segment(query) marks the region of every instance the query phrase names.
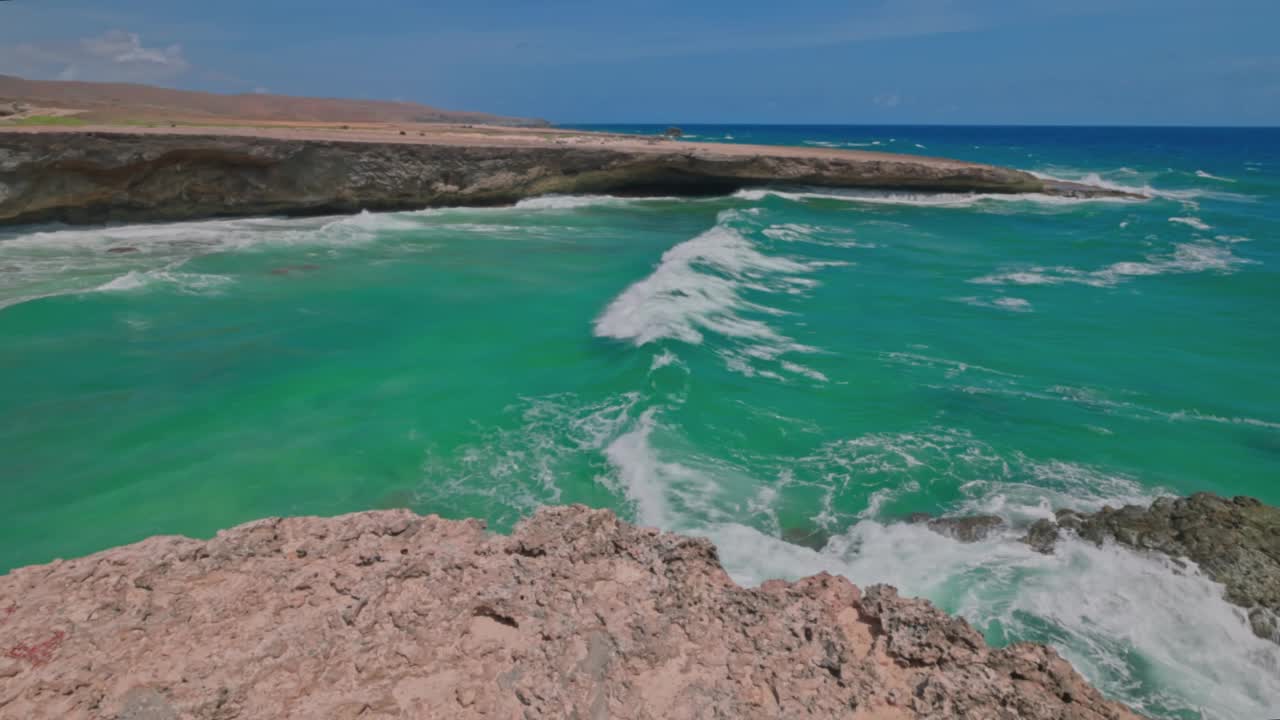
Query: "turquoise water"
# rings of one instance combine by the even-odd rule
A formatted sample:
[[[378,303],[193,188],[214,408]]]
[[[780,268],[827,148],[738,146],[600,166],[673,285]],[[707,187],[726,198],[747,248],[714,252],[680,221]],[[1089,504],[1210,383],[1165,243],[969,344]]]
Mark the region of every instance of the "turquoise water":
[[[389,506],[485,520],[502,531],[541,504],[576,502],[611,508],[638,522],[712,537],[731,573],[744,584],[829,570],[863,583],[890,582],[970,618],[993,642],[1050,641],[1110,695],[1159,717],[1259,717],[1280,711],[1280,649],[1253,637],[1218,588],[1198,575],[1123,551],[1068,542],[1050,558],[1017,543],[1019,528],[1059,507],[1094,508],[1207,489],[1280,503],[1280,131],[955,128],[790,128],[686,127],[701,139],[876,148],[986,160],[1062,177],[1152,190],[1153,200],[1129,202],[782,189],[700,199],[544,197],[507,208],[92,228],[23,228],[0,233],[0,569],[74,556],[163,532],[197,535],[269,514],[331,514]],[[913,512],[1002,514],[1010,531],[968,546],[895,521]]]

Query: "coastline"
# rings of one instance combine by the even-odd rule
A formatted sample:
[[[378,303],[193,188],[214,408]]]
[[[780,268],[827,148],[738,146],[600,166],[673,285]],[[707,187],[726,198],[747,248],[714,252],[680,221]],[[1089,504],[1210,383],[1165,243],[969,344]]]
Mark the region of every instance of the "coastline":
[[[488,534],[479,520],[452,521],[402,510],[372,511],[330,518],[270,518],[223,531],[210,541],[161,536],[79,559],[23,568],[0,577],[0,634],[7,651],[0,661],[0,712],[23,717],[444,717],[776,717],[783,716],[881,718],[944,717],[1127,719],[1138,716],[1103,697],[1050,648],[1025,642],[994,650],[968,623],[883,585],[860,589],[844,578],[822,574],[791,583],[777,580],[746,590],[729,580],[710,541],[631,526],[608,511],[578,506],[543,508],[506,537]]]
[[[299,215],[508,204],[533,196],[561,193],[593,193],[673,195],[721,194],[746,188],[778,185],[921,192],[1028,193],[1080,197],[1141,199],[1136,195],[1111,189],[1047,180],[1019,170],[947,159],[841,149],[678,142],[653,138],[556,130],[457,126],[368,129],[221,127],[122,128],[114,125],[70,128],[7,128],[0,132],[0,225],[58,222],[76,224],[185,220],[263,215]]]

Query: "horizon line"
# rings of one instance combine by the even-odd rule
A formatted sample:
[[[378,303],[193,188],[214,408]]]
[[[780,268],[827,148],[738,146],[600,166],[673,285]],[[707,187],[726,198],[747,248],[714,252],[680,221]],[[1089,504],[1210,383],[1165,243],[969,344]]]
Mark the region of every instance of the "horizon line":
[[[719,126],[756,127],[896,127],[939,128],[1037,128],[1060,129],[1253,129],[1280,130],[1280,125],[1230,124],[1162,124],[1078,123],[920,123],[907,122],[889,123],[854,122],[848,123],[814,122],[678,122],[666,121],[622,122],[593,121],[589,122],[574,121],[570,122],[549,121],[553,127],[594,126],[712,127]]]

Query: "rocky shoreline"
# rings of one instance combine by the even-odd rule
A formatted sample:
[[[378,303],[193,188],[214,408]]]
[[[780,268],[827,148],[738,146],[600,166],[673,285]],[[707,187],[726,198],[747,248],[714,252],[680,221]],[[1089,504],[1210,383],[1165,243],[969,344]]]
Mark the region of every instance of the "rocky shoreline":
[[[677,195],[722,194],[744,188],[777,185],[938,192],[1038,193],[1076,197],[1139,197],[1110,189],[1043,179],[1021,171],[987,165],[907,155],[822,149],[676,142],[640,137],[507,129],[362,132],[358,131],[251,128],[60,129],[0,130],[0,225],[58,222],[75,224],[168,221],[262,215],[302,215],[422,209],[427,207],[501,205],[549,193],[607,193],[629,195]]]
[[[1246,611],[1249,625],[1255,636],[1280,644],[1280,508],[1269,506],[1256,499],[1244,496],[1225,498],[1204,491],[1185,498],[1161,497],[1148,506],[1128,505],[1118,509],[1107,506],[1091,514],[1063,508],[1054,513],[1054,519],[1039,519],[1026,528],[1021,540],[1039,553],[1052,554],[1061,538],[1068,535],[1100,546],[1112,542],[1138,552],[1160,554],[1180,563],[1190,561],[1210,579],[1224,586],[1224,599]],[[973,515],[936,518],[924,512],[906,517],[907,522],[925,524],[930,530],[962,542],[978,542],[1007,527],[1004,519],[993,515]]]
[[[1137,551],[1161,554],[1176,560],[1191,560],[1210,578],[1225,587],[1225,599],[1247,611],[1251,628],[1256,636],[1280,644],[1280,510],[1249,497],[1225,498],[1208,493],[1198,493],[1185,498],[1162,497],[1147,507],[1130,505],[1117,509],[1108,507],[1090,514],[1060,509],[1053,520],[1041,520],[1032,525],[1024,541],[1041,552],[1051,553],[1063,531],[1100,545],[1110,541]]]
[[[911,718],[1136,718],[1126,707],[1105,700],[1050,648],[1028,643],[993,650],[968,623],[883,585],[860,590],[843,578],[822,574],[791,583],[771,580],[755,590],[738,587],[727,577],[710,542],[628,525],[609,511],[573,506],[542,509],[508,536],[489,535],[479,521],[451,521],[401,510],[359,513],[335,518],[267,519],[224,531],[210,541],[162,536],[75,560],[22,568],[0,578],[0,716],[30,718],[479,718],[483,717],[668,718],[720,717]]]

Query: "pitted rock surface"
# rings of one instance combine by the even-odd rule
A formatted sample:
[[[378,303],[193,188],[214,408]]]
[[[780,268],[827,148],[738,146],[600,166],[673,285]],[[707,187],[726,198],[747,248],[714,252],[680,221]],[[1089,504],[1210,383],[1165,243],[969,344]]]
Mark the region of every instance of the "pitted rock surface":
[[[216,719],[245,718],[902,718],[1115,719],[1136,717],[1121,705],[1106,701],[1051,649],[1027,643],[994,650],[964,621],[882,585],[862,591],[841,577],[822,575],[745,590],[730,581],[709,541],[630,526],[608,511],[573,506],[543,509],[508,536],[489,535],[480,522],[421,517],[406,511],[365,512],[334,518],[267,519],[224,531],[210,541],[162,536],[79,559],[23,568],[0,578],[0,644],[27,649],[0,658],[0,718]]]

